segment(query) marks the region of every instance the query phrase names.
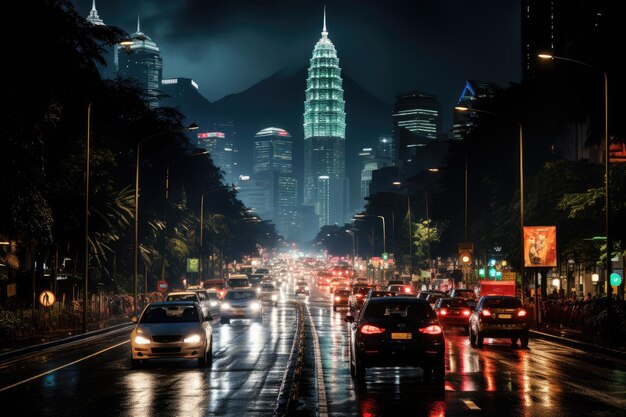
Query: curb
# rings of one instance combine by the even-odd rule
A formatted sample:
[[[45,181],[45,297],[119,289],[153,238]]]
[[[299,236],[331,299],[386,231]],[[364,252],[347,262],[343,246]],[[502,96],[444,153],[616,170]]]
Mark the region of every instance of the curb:
[[[563,345],[579,349],[588,352],[604,354],[610,356],[620,359],[626,359],[626,352],[596,345],[560,336],[550,334],[531,329],[530,333],[533,337],[557,343]]]
[[[133,325],[133,322],[128,322],[85,333],[80,334],[47,342],[9,351],[4,353],[0,353],[0,362],[17,356],[39,351],[49,348],[77,341],[119,330]]]

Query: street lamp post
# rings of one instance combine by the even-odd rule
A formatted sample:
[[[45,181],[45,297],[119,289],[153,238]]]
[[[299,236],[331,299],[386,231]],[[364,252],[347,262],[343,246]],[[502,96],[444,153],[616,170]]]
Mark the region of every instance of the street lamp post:
[[[352,236],[352,268],[354,271],[355,265],[355,235],[354,231],[350,230],[345,230],[345,232]]]
[[[230,189],[230,186],[220,186],[202,193],[201,195],[200,208],[200,229],[199,233],[200,245],[200,255],[199,276],[199,280],[198,285],[202,282],[204,275],[204,253],[203,236],[204,214],[204,199],[205,195],[209,194],[216,191],[220,191]]]
[[[384,216],[374,215],[366,215],[358,214],[353,216],[356,218],[369,217],[376,217],[382,220],[383,244],[383,252],[386,253],[386,233],[385,220]]]
[[[519,132],[519,170],[520,192],[520,254],[521,258],[520,271],[522,278],[522,283],[525,283],[524,270],[524,194],[524,184],[523,161],[523,128],[521,122],[504,115],[483,110],[476,109],[463,106],[456,106],[454,110],[463,111],[469,111],[486,114],[508,120],[517,124]],[[537,282],[535,282],[535,292],[537,292]],[[467,185],[467,178],[466,180],[466,187]]]
[[[137,315],[137,308],[138,304],[137,300],[138,294],[138,253],[139,249],[138,236],[139,190],[140,158],[141,145],[147,141],[162,136],[169,134],[175,133],[178,131],[164,131],[149,136],[139,141],[136,146],[136,161],[135,184],[135,192],[134,201],[135,205],[134,220],[134,238],[133,261],[133,283],[134,287],[133,296],[133,315]],[[194,123],[187,127],[180,130],[180,131],[195,130],[200,127]]]
[[[90,151],[91,109],[92,103],[89,103],[87,111],[87,129],[86,152],[85,181],[85,221],[84,244],[85,269],[84,273],[83,318],[82,329],[83,333],[87,333],[87,326],[88,288],[88,279],[89,257],[89,240],[88,236],[89,228],[89,187],[90,165]],[[35,291],[35,287],[33,285],[33,292]],[[33,304],[33,310],[34,308],[34,302]]]
[[[610,227],[610,176],[610,159],[609,155],[610,145],[608,133],[608,78],[606,72],[588,63],[568,58],[557,56],[550,54],[538,54],[539,59],[545,59],[560,60],[573,63],[578,64],[602,73],[604,84],[604,135],[603,139],[605,151],[604,155],[605,171],[605,222],[606,244],[606,276],[607,283],[612,272],[612,237]],[[607,284],[607,298],[610,302],[612,295],[612,286]]]

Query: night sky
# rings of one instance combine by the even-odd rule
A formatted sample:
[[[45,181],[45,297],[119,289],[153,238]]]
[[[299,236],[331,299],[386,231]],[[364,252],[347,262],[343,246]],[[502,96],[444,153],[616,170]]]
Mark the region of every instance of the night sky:
[[[105,24],[116,26],[130,33],[135,32],[137,13],[141,15],[141,30],[160,46],[164,64],[163,78],[188,77],[199,83],[201,93],[208,99],[214,101],[226,95],[242,91],[279,70],[307,66],[314,46],[319,38],[322,27],[323,5],[327,6],[327,24],[330,38],[337,48],[342,70],[369,91],[390,104],[396,94],[415,89],[438,96],[443,107],[444,128],[450,128],[451,109],[462,90],[466,78],[495,82],[503,87],[520,80],[520,0],[328,0],[324,1],[302,0],[97,0],[97,9]],[[74,5],[81,15],[87,17],[93,0],[74,0]]]

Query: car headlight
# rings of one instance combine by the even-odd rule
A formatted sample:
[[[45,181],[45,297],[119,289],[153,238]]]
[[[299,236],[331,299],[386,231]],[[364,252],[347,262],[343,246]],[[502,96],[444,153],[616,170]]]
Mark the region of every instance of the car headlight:
[[[140,335],[136,335],[134,340],[136,344],[141,345],[149,344],[151,343],[150,339]]]
[[[229,303],[225,302],[223,302],[221,306],[221,309],[226,310],[226,309],[230,309],[231,307]]]
[[[183,339],[184,343],[198,343],[201,341],[201,337],[199,335],[196,334],[192,335],[191,335]]]
[[[211,301],[211,304],[210,302],[211,307],[214,307],[218,305],[219,304],[215,301]]]
[[[306,285],[304,288],[305,291],[308,291],[309,289],[308,285],[307,287]]]
[[[250,309],[254,311],[259,310],[261,307],[259,303],[258,302],[254,302],[249,305]]]
[[[278,298],[276,294],[273,294],[271,297],[272,301],[276,301],[277,299]]]

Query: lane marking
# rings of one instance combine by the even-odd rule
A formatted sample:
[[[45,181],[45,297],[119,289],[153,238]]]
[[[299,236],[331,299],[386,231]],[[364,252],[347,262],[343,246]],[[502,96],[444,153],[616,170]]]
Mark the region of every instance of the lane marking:
[[[476,405],[472,400],[468,399],[461,399],[462,402],[471,410],[481,410],[481,408]]]
[[[21,381],[15,383],[6,387],[0,388],[0,392],[7,390],[31,381],[42,377],[62,369],[68,367],[86,360],[103,353],[107,351],[118,347],[130,342],[130,339],[99,351],[82,358],[69,363],[39,374]]]
[[[321,351],[318,336],[315,325],[312,318],[310,310],[307,305],[307,314],[311,325],[313,336],[314,350],[316,374],[318,401],[319,409],[317,414],[321,417],[326,417],[329,415],[327,397],[324,380],[323,366],[321,358]]]

